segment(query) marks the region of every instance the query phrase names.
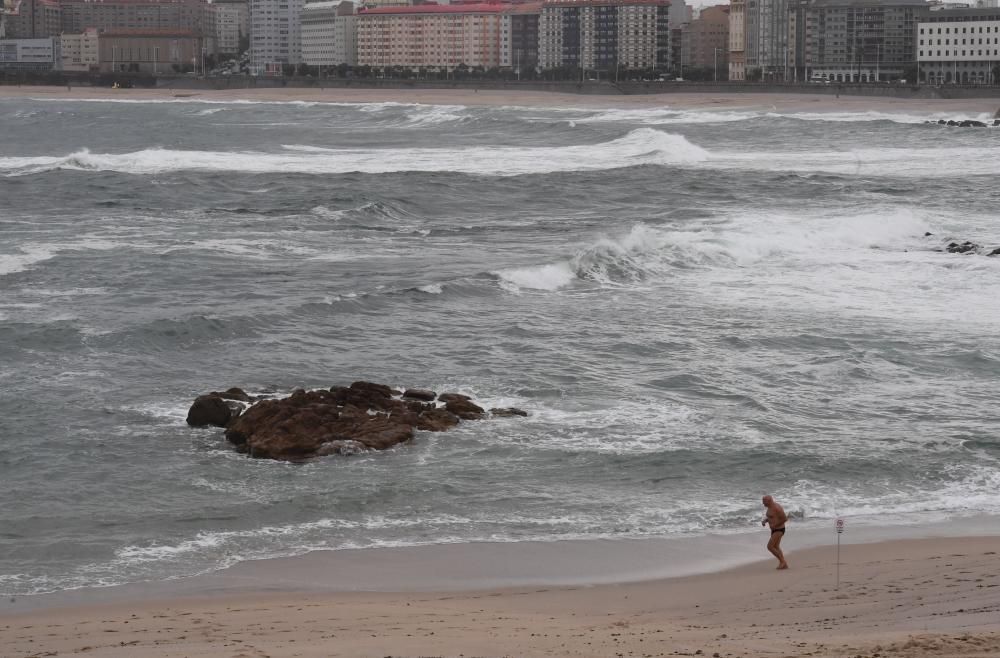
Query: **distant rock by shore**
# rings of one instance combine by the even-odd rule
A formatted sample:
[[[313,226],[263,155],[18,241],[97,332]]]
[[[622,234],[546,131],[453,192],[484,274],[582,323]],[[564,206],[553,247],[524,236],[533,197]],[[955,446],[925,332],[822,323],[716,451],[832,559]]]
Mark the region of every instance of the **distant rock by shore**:
[[[236,448],[252,457],[296,461],[334,454],[349,455],[376,450],[384,450],[412,439],[415,430],[445,431],[465,420],[475,420],[497,417],[528,416],[527,412],[514,408],[495,408],[488,411],[473,402],[470,397],[456,393],[438,393],[425,389],[397,390],[382,384],[358,381],[347,387],[340,386],[310,391],[299,389],[286,398],[276,399],[250,396],[240,388],[231,388],[223,392],[213,392],[197,397],[188,412],[187,423],[192,426],[213,426],[225,428],[225,436]]]
[[[935,121],[929,120],[925,123],[951,126],[956,127],[989,127],[989,124],[976,120],[949,120],[942,119]],[[1000,118],[998,118],[993,120],[992,127],[1000,127]]]

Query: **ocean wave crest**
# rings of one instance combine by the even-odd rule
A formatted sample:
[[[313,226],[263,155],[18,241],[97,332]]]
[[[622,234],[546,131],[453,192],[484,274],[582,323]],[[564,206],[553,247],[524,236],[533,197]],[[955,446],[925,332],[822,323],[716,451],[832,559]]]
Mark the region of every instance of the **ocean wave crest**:
[[[643,165],[675,165],[702,162],[708,158],[708,152],[681,136],[641,127],[615,140],[597,144],[538,147],[475,146],[455,148],[338,149],[306,145],[286,145],[282,153],[193,151],[153,148],[127,153],[93,153],[86,149],[63,156],[11,157],[0,158],[0,173],[7,176],[23,176],[58,170],[107,171],[142,175],[159,174],[177,171],[235,171],[249,173],[302,173],[306,174],[383,173],[408,171],[453,172],[481,175],[509,176],[558,172],[603,170]]]

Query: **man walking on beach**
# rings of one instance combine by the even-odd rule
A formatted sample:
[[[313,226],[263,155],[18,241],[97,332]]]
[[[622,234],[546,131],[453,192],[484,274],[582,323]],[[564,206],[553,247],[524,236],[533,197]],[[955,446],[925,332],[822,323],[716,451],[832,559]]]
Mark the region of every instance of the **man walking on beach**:
[[[778,570],[787,569],[788,565],[780,548],[780,543],[785,533],[785,527],[788,519],[782,507],[769,495],[765,495],[762,500],[763,504],[767,510],[765,518],[762,521],[762,525],[769,525],[771,532],[770,539],[767,545],[767,549],[779,560]]]

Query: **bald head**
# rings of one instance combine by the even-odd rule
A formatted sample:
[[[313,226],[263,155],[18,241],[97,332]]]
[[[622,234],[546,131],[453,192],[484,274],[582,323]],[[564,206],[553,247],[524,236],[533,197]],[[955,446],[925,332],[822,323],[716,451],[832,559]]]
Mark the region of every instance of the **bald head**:
[[[773,503],[774,501],[771,495],[766,495],[762,498],[762,502],[764,506],[770,507]]]

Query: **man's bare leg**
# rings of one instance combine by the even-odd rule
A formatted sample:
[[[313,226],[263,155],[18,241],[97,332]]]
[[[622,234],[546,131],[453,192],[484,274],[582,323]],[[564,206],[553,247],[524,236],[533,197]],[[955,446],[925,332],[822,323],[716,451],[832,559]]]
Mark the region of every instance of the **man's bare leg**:
[[[780,542],[784,533],[772,533],[771,539],[769,541],[767,547],[769,551],[780,561],[777,570],[788,569],[788,565],[780,548]]]

